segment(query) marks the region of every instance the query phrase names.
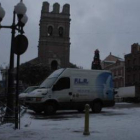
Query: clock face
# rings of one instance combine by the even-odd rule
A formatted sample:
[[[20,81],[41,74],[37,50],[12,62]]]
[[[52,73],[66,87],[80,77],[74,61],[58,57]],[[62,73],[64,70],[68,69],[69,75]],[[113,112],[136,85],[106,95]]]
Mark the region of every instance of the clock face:
[[[63,34],[63,27],[59,27],[59,36],[61,36],[62,38]]]

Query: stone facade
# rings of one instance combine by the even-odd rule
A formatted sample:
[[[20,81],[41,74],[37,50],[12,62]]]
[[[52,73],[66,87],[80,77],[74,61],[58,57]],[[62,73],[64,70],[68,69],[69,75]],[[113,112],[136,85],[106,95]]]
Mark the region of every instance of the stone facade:
[[[140,45],[137,43],[135,43],[131,45],[131,53],[126,55],[125,56],[125,86],[134,86],[132,85],[140,86]]]
[[[48,2],[43,2],[42,11],[41,11],[40,28],[39,40],[38,53],[38,58],[40,62],[45,64],[46,65],[47,65],[52,69],[54,70],[60,68],[64,68],[69,67],[70,63],[69,61],[70,53],[70,10],[70,5],[68,4],[63,5],[62,11],[60,13],[60,6],[57,2],[53,5],[53,9],[54,10],[50,11],[50,6]]]
[[[111,71],[113,76],[114,86],[115,88],[124,87],[125,83],[125,63],[123,59],[113,55],[110,53],[102,62],[102,68],[106,70],[110,70]]]

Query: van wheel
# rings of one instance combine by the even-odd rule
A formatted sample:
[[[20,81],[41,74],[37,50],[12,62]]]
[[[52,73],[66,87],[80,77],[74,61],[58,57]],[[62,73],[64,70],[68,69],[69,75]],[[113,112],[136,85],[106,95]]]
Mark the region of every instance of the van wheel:
[[[101,102],[97,101],[93,103],[92,108],[92,112],[96,113],[100,113],[102,109],[102,105]]]
[[[51,115],[55,114],[56,110],[56,107],[54,103],[47,103],[45,106],[44,114],[45,113],[47,115]]]

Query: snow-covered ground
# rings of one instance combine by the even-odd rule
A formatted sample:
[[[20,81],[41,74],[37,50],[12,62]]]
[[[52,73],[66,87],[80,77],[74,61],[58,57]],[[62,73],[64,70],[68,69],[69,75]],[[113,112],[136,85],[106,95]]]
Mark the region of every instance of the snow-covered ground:
[[[20,130],[14,130],[14,124],[8,124],[0,125],[0,140],[139,140],[140,138],[140,104],[138,105],[129,104],[125,103],[118,103],[120,104],[116,104],[116,107],[110,108],[104,108],[100,114],[96,114],[90,113],[90,123],[89,127],[90,135],[87,136],[83,135],[84,127],[84,113],[77,113],[76,111],[60,112],[56,115],[52,117],[49,117],[41,115],[35,115],[31,110],[27,110],[27,111],[21,119],[21,123]]]

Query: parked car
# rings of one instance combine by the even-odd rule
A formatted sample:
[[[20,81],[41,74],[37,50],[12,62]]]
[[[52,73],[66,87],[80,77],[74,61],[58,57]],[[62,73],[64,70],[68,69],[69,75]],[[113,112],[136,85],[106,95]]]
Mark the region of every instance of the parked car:
[[[23,91],[23,92],[19,94],[19,100],[20,104],[24,105],[25,97],[26,99],[27,94],[33,91],[39,87],[40,86],[31,86],[27,88]]]

